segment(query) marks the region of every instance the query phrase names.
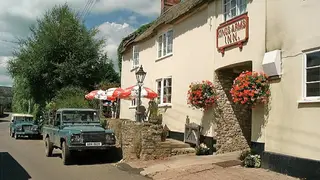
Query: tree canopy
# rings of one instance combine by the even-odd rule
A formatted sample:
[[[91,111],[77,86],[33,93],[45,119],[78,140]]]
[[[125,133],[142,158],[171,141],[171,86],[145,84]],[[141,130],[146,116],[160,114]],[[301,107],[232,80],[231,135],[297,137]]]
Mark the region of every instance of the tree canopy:
[[[57,6],[46,12],[42,18],[38,19],[36,24],[30,28],[32,34],[27,38],[19,41],[19,47],[14,53],[14,58],[9,61],[8,69],[11,75],[14,79],[13,91],[15,101],[31,100],[36,104],[43,106],[54,98],[61,89],[71,86],[78,87],[84,91],[92,91],[96,85],[103,81],[111,83],[118,83],[120,79],[118,74],[114,70],[112,62],[108,58],[107,54],[102,51],[102,48],[105,44],[104,40],[95,38],[98,31],[96,28],[89,29],[77,18],[76,13],[71,10],[67,4],[63,5]]]

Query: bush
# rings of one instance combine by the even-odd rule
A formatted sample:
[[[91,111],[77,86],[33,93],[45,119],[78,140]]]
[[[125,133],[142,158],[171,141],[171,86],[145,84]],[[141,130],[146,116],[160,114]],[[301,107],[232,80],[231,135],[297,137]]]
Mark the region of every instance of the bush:
[[[255,150],[256,149],[252,149],[250,150],[246,150],[241,152],[239,159],[242,161],[243,165],[243,166],[253,168],[253,167],[255,168],[259,168],[261,165],[261,160],[260,155],[257,154]]]
[[[254,168],[252,167],[257,168],[261,167],[261,160],[260,155],[255,155],[249,154],[244,160],[244,166],[247,167]]]
[[[53,100],[55,108],[59,109],[60,108],[90,108],[89,101],[87,101],[84,97],[87,92],[84,90],[78,87],[75,87],[72,86],[61,89],[60,91],[59,91]]]

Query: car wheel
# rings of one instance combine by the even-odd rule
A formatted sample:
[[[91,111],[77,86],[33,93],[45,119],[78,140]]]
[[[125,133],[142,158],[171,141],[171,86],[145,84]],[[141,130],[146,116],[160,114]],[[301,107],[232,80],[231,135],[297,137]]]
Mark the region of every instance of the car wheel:
[[[62,143],[62,148],[61,146],[62,152],[62,160],[64,165],[70,165],[71,161],[71,154],[69,149],[68,146],[67,146],[65,141],[63,142]]]
[[[50,142],[49,137],[46,137],[45,142],[45,153],[47,157],[48,157],[52,156],[53,148],[53,144]]]

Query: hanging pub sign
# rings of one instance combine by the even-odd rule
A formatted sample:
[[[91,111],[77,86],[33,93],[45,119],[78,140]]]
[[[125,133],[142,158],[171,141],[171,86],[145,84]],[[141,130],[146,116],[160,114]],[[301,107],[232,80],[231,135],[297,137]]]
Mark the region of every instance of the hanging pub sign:
[[[229,47],[236,46],[237,46],[242,49],[243,43],[244,43],[248,40],[249,36],[249,20],[247,14],[243,14],[243,15],[237,17],[219,25],[216,32],[216,44],[218,51],[224,54],[225,49]]]

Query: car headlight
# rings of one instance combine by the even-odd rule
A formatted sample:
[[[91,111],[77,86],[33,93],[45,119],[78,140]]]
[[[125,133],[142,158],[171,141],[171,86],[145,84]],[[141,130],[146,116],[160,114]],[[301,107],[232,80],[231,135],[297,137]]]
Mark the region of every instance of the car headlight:
[[[79,134],[73,134],[71,137],[71,142],[83,142],[83,139],[81,135]]]
[[[32,126],[31,130],[33,131],[37,131],[38,130],[38,126],[34,125],[36,126]]]
[[[115,136],[112,132],[112,134],[106,134],[106,141],[109,142],[114,142],[115,140]]]

